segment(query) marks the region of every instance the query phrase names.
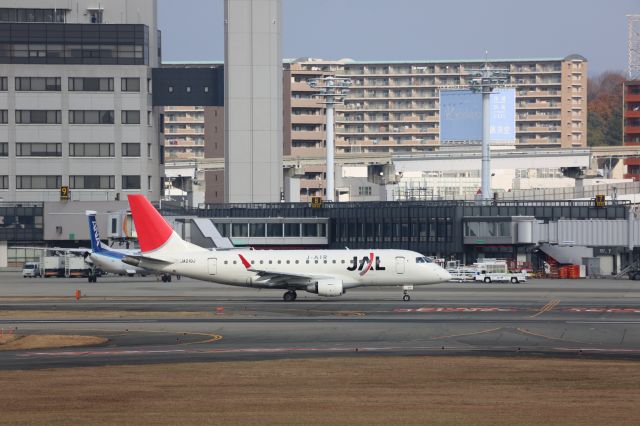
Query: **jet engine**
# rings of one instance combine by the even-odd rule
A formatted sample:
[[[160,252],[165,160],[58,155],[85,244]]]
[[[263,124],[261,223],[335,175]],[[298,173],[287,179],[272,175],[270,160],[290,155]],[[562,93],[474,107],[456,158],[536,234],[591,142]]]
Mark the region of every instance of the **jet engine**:
[[[339,296],[344,293],[343,284],[341,280],[333,279],[319,279],[315,285],[308,286],[312,288],[307,290],[320,296],[331,297]]]

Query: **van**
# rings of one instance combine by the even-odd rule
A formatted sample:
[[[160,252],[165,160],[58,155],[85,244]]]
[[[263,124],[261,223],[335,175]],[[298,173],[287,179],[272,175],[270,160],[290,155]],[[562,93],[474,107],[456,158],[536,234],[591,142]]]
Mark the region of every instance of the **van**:
[[[25,262],[23,266],[22,272],[23,278],[30,277],[40,277],[41,275],[39,264],[38,262]]]

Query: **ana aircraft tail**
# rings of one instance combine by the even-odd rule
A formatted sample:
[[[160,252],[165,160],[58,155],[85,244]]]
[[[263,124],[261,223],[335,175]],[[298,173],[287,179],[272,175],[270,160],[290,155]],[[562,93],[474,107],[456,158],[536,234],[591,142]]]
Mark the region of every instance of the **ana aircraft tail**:
[[[96,211],[87,210],[85,211],[88,221],[90,241],[91,241],[91,247],[93,252],[98,253],[107,250],[109,246],[106,246],[101,242],[99,232],[96,221]]]
[[[204,252],[208,250],[185,241],[177,234],[148,200],[144,195],[138,194],[129,194],[128,198],[139,243],[142,253],[153,253],[154,258],[162,257],[164,255],[176,255],[185,252]]]

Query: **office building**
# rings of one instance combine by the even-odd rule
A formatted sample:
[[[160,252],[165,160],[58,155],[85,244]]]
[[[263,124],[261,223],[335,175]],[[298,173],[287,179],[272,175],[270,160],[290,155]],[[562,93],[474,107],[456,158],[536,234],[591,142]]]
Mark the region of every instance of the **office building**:
[[[113,0],[101,3],[85,0],[62,2],[35,0],[4,0],[0,13],[0,198],[9,201],[47,201],[59,199],[60,186],[68,186],[71,200],[104,200],[124,199],[129,192],[143,193],[153,201],[160,197],[162,179],[161,162],[163,155],[159,133],[159,114],[152,104],[152,69],[160,64],[160,39],[157,27],[155,0]]]

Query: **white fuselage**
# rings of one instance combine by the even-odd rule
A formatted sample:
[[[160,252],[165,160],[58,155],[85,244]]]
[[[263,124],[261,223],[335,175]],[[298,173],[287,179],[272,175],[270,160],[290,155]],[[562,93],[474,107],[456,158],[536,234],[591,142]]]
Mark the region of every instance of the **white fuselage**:
[[[111,254],[105,254],[94,252],[89,254],[89,258],[94,265],[107,273],[111,273],[121,275],[132,275],[144,273],[150,272],[141,268],[126,264],[122,260],[119,256]],[[122,252],[123,256],[127,254],[133,254],[133,251]]]
[[[163,263],[143,259],[138,266],[148,269],[229,285],[252,287],[275,288],[288,288],[312,284],[319,279],[323,278],[340,280],[345,288],[364,286],[424,285],[444,282],[450,279],[449,273],[434,263],[417,263],[417,258],[425,259],[419,253],[402,250],[260,250],[239,249],[235,250],[178,253],[162,256]],[[264,277],[265,272],[269,274],[294,276],[281,283],[267,282]],[[241,255],[251,265],[247,267],[243,262]],[[144,254],[153,257],[154,252]]]

